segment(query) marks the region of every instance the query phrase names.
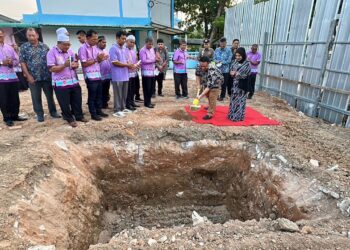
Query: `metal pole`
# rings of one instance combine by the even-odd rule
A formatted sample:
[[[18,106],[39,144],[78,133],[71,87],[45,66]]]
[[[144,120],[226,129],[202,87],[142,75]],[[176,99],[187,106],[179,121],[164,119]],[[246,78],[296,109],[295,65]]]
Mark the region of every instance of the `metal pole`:
[[[328,33],[326,45],[326,51],[324,54],[324,55],[321,68],[319,83],[320,86],[323,86],[323,84],[326,74],[327,70],[327,66],[329,53],[330,46],[334,39],[333,34],[337,24],[337,20],[335,19],[330,23],[330,27]],[[316,100],[316,106],[313,112],[313,116],[318,118],[320,104],[322,100],[323,92],[322,90],[321,90]]]
[[[264,79],[265,71],[266,63],[267,51],[268,33],[269,32],[264,32],[264,36],[263,47],[262,56],[260,72],[261,73],[260,76],[258,90],[262,90],[263,86]]]

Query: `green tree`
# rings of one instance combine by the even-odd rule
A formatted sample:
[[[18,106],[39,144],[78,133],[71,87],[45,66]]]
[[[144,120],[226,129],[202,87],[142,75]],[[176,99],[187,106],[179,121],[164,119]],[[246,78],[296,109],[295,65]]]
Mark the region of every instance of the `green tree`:
[[[175,7],[176,11],[183,12],[187,17],[178,25],[181,27],[186,27],[188,32],[192,33],[203,34],[205,38],[209,38],[212,41],[216,41],[223,35],[224,29],[224,22],[225,8],[230,7],[234,1],[230,0],[175,0]],[[202,36],[197,38],[203,38]]]

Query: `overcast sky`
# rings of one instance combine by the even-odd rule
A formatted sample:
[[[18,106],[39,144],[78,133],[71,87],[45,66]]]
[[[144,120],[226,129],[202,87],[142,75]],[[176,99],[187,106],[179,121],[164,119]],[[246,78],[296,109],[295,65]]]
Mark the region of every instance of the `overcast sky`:
[[[25,14],[29,14],[33,13],[37,11],[36,2],[36,0],[0,0],[0,14],[7,16],[11,18],[19,20],[22,19],[22,15]]]

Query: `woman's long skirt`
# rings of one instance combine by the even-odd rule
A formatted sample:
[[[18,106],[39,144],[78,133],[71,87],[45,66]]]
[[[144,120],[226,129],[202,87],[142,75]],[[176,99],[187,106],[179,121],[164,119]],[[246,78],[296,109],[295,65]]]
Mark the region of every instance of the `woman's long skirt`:
[[[238,88],[238,81],[234,80],[233,84],[232,93],[230,101],[230,105],[229,110],[228,119],[232,121],[243,121],[245,117],[247,93],[244,91]]]

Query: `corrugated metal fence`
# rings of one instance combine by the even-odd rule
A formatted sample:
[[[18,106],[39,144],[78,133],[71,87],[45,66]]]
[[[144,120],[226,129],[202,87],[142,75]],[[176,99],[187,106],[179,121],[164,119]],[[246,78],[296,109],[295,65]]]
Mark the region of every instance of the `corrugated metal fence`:
[[[229,41],[238,38],[241,42],[241,46],[248,48],[255,43],[260,44],[260,50],[263,54],[263,60],[257,82],[260,88],[286,100],[293,106],[310,116],[318,117],[333,123],[341,124],[346,127],[350,127],[350,0],[271,0],[254,5],[254,0],[245,0],[226,11],[225,34]]]

